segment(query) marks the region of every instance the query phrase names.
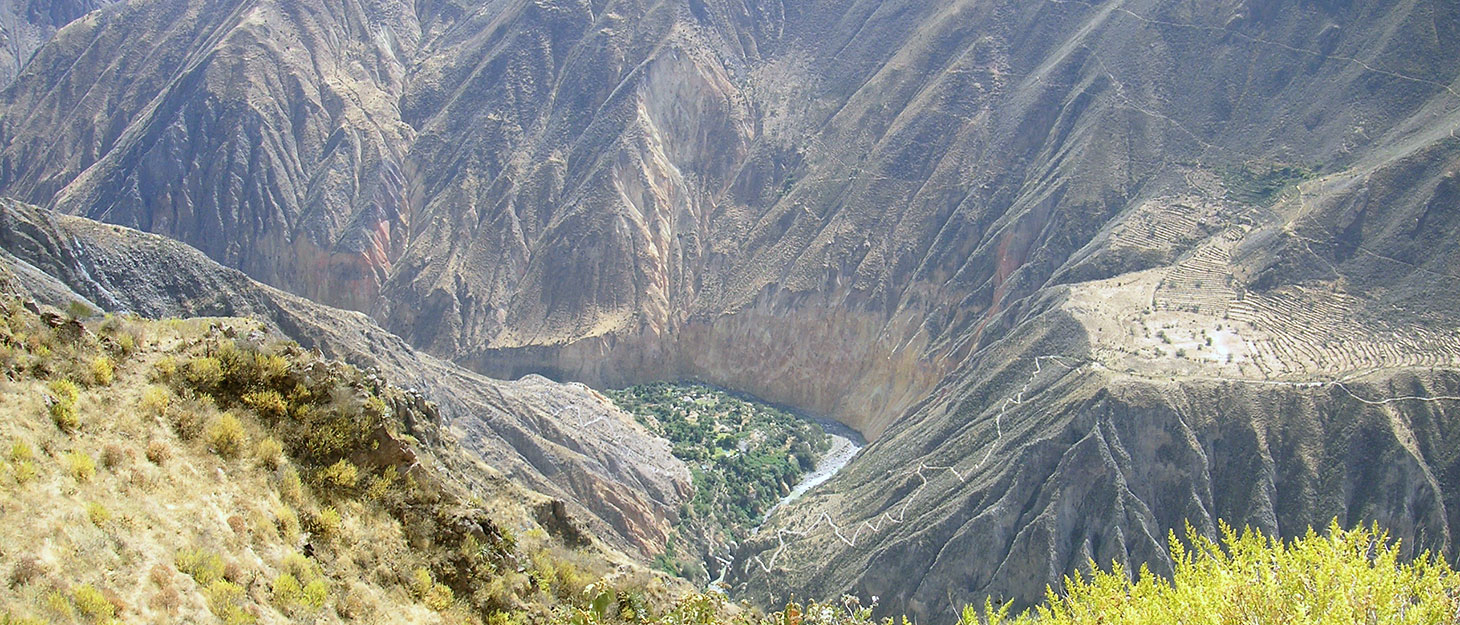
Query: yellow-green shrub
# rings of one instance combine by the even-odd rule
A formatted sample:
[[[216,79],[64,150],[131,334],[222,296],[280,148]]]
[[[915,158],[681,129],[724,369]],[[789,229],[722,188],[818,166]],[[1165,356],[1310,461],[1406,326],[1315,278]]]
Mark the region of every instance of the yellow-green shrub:
[[[244,404],[252,408],[262,418],[271,423],[276,422],[288,415],[288,405],[284,398],[278,391],[271,389],[255,391],[245,394],[241,399]]]
[[[49,412],[51,417],[56,426],[64,432],[72,432],[80,427],[80,419],[74,403],[68,402],[58,401],[50,405]]]
[[[178,553],[174,564],[178,570],[190,576],[201,586],[206,586],[223,579],[226,566],[221,557],[217,554],[204,549],[183,549]]]
[[[123,332],[117,338],[117,348],[120,354],[124,356],[129,356],[137,351],[138,343],[138,338],[130,332]]]
[[[342,459],[322,470],[317,476],[320,484],[328,488],[339,490],[346,490],[353,489],[358,482],[359,474],[358,468],[346,460]]]
[[[490,613],[484,621],[485,625],[521,625],[521,621],[514,615],[507,612],[495,611]],[[630,615],[630,618],[624,619],[632,621],[636,615]]]
[[[286,555],[281,562],[281,568],[286,572],[305,582],[311,581],[321,575],[320,567],[307,556],[294,552]]]
[[[79,396],[80,390],[79,386],[70,380],[64,379],[51,380],[47,385],[48,389],[58,402],[64,402],[73,404],[79,400]]]
[[[64,432],[72,432],[80,427],[80,419],[76,407],[79,396],[79,388],[73,381],[62,379],[50,381],[48,388],[55,399],[50,405],[48,411],[54,423]]]
[[[115,616],[115,606],[105,597],[101,591],[90,585],[80,585],[73,591],[73,599],[76,607],[84,617],[94,622],[100,623],[107,622]]]
[[[424,598],[422,602],[428,608],[438,612],[442,612],[451,608],[455,603],[455,599],[453,591],[448,587],[439,583],[434,585]]]
[[[455,602],[454,594],[449,587],[435,582],[429,570],[423,567],[418,567],[413,571],[411,585],[413,594],[425,605],[432,610],[440,612],[449,609]]]
[[[424,599],[434,585],[435,582],[429,570],[424,567],[417,567],[412,571],[411,586],[411,590],[417,599]]]
[[[379,421],[362,412],[353,414],[340,411],[307,409],[299,412],[293,425],[296,436],[290,441],[296,452],[318,461],[337,456],[365,445]]]
[[[246,444],[246,435],[241,422],[231,413],[224,413],[213,420],[206,430],[205,441],[214,452],[227,459],[234,459],[241,453]]]
[[[384,417],[388,411],[388,407],[380,397],[372,395],[366,401],[363,411],[375,419]]]
[[[104,525],[111,520],[112,516],[110,511],[103,504],[96,502],[91,502],[87,504],[86,510],[89,519],[95,526],[100,526]]]
[[[289,373],[289,361],[283,356],[276,354],[259,354],[256,359],[256,364],[260,380],[271,383],[281,380]]]
[[[34,451],[29,444],[24,441],[16,441],[11,445],[10,458],[12,461],[17,463],[34,459]]]
[[[171,402],[171,394],[166,388],[155,385],[150,385],[142,391],[138,406],[143,412],[155,416],[161,416],[166,412]]]
[[[300,605],[316,609],[322,607],[327,599],[329,587],[327,582],[322,577],[318,565],[303,555],[296,553],[291,553],[284,558],[281,564],[282,571],[275,579],[272,588],[272,602],[282,609]]]
[[[317,609],[323,607],[328,597],[329,587],[328,583],[323,579],[315,579],[306,584],[303,590],[303,602],[306,606]]]
[[[275,523],[281,538],[291,542],[301,533],[301,524],[297,514],[286,504],[282,504],[274,510]]]
[[[489,579],[474,592],[493,604],[497,606],[511,606],[517,597],[526,595],[532,584],[530,576],[507,568]]]
[[[326,540],[330,540],[338,536],[342,528],[343,520],[337,509],[332,506],[327,506],[311,518],[311,530]]]
[[[68,473],[74,479],[79,482],[86,482],[91,480],[95,474],[95,462],[90,455],[80,452],[73,452],[66,453],[63,457]]]
[[[36,466],[32,461],[27,460],[15,463],[14,472],[14,477],[17,483],[23,485],[34,479],[38,475],[38,470]]]
[[[44,600],[45,606],[47,611],[58,620],[67,621],[74,619],[75,611],[72,603],[66,595],[59,590],[52,590],[45,595]]]
[[[297,470],[292,465],[284,468],[278,488],[281,499],[293,505],[298,506],[303,503],[304,496],[303,485]]]
[[[157,360],[154,366],[155,371],[154,378],[158,381],[167,382],[173,380],[177,374],[178,368],[177,360],[172,355],[165,355]]]
[[[224,382],[224,374],[223,367],[217,358],[202,356],[190,359],[187,364],[184,373],[185,380],[193,387],[204,392],[211,392]]]
[[[563,551],[557,554],[545,550],[534,552],[531,556],[533,567],[532,574],[539,586],[547,590],[560,599],[570,601],[581,599],[582,590],[593,581],[593,577],[568,558],[569,554]]]
[[[112,360],[108,356],[102,355],[97,357],[92,360],[89,367],[89,371],[92,384],[100,386],[109,386],[115,380],[115,366]]]
[[[283,446],[276,438],[270,437],[265,437],[258,442],[255,446],[254,455],[261,465],[271,469],[276,469],[282,464],[283,458]]]
[[[1135,582],[1120,565],[1088,576],[1077,575],[1065,581],[1063,595],[1048,590],[1046,603],[1014,619],[987,601],[981,614],[971,607],[963,611],[963,623],[1066,625],[1108,623],[1164,625],[1170,623],[1305,623],[1320,615],[1324,623],[1449,623],[1460,608],[1460,577],[1442,560],[1426,554],[1409,563],[1401,563],[1397,546],[1379,528],[1345,530],[1333,523],[1324,536],[1310,529],[1305,537],[1286,544],[1251,529],[1238,533],[1223,523],[1221,545],[1187,528],[1189,548],[1171,534],[1169,542],[1175,568],[1171,580],[1154,575],[1143,567]]]
[[[282,610],[286,610],[300,603],[303,599],[303,587],[295,576],[287,572],[282,572],[275,579],[272,585],[272,596],[271,600],[274,605]]]
[[[246,593],[243,587],[236,583],[224,580],[218,580],[206,585],[203,592],[207,604],[211,612],[218,617],[227,625],[241,625],[255,622],[256,618],[246,610],[243,604],[246,598]]]
[[[380,475],[372,476],[365,490],[365,495],[368,500],[373,501],[381,501],[388,493],[390,488],[398,476],[398,472],[395,466],[388,466]]]

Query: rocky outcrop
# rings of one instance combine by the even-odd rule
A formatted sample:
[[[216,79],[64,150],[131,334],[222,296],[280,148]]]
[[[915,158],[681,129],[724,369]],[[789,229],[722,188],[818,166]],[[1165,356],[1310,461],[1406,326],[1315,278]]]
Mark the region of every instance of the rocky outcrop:
[[[332,309],[256,283],[239,272],[218,266],[197,251],[163,237],[61,215],[0,199],[0,262],[26,293],[62,307],[77,299],[110,311],[128,311],[151,317],[192,316],[245,316],[257,318],[307,347],[385,376],[418,394],[406,414],[435,414],[464,447],[493,470],[467,473],[503,477],[568,503],[560,517],[580,523],[618,549],[646,557],[661,552],[681,504],[692,494],[688,469],[670,454],[668,443],[654,437],[601,396],[579,385],[560,385],[538,377],[511,382],[487,378],[417,351],[357,313]]]

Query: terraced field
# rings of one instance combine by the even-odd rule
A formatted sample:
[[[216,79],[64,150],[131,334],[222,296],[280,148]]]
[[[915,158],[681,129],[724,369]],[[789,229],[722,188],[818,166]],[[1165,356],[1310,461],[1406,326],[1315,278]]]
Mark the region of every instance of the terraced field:
[[[1137,211],[1111,235],[1113,245],[1158,250],[1189,249],[1169,266],[1074,287],[1068,308],[1092,330],[1094,358],[1111,369],[1156,376],[1207,375],[1245,379],[1296,381],[1339,378],[1357,372],[1391,368],[1460,366],[1460,330],[1391,322],[1366,309],[1366,299],[1347,292],[1341,280],[1286,285],[1264,291],[1243,289],[1233,253],[1254,230],[1241,218],[1222,223],[1215,217],[1220,201],[1198,210],[1195,203],[1167,200],[1150,204],[1164,210]],[[1203,239],[1195,239],[1206,230],[1215,231]]]

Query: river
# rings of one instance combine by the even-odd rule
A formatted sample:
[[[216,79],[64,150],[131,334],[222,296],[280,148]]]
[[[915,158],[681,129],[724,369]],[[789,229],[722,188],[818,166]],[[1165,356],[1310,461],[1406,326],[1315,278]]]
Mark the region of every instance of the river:
[[[828,450],[818,461],[814,470],[805,474],[786,496],[782,498],[764,514],[763,519],[769,519],[772,514],[781,507],[793,501],[832,477],[850,462],[865,444],[865,440],[854,430],[840,423],[833,421],[819,419],[815,420],[832,439],[831,446]]]
[[[838,422],[821,419],[814,419],[831,438],[831,446],[818,461],[814,470],[802,476],[800,481],[762,516],[761,523],[752,531],[752,535],[758,534],[765,523],[779,508],[797,499],[813,488],[825,482],[846,466],[865,445],[865,441],[859,433]],[[729,570],[729,562],[722,559],[718,577],[710,582],[708,589],[713,592],[723,592],[723,581]],[[706,566],[715,566],[708,561]]]

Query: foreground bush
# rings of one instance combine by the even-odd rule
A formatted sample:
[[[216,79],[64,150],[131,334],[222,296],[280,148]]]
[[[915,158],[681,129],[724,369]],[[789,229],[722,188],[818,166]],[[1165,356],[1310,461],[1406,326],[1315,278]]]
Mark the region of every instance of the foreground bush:
[[[1221,545],[1188,529],[1189,548],[1172,535],[1170,543],[1175,570],[1171,580],[1143,571],[1134,582],[1118,564],[1109,571],[1066,579],[1063,596],[1047,590],[1047,603],[1017,618],[1008,618],[1007,609],[996,611],[987,602],[981,615],[971,606],[963,611],[962,623],[1066,624],[1283,623],[1362,623],[1427,624],[1454,623],[1460,607],[1460,577],[1443,561],[1426,554],[1408,563],[1401,563],[1398,544],[1377,528],[1344,530],[1333,523],[1325,536],[1313,533],[1287,544],[1250,529],[1238,533],[1223,524]]]
[[[1250,529],[1239,533],[1223,524],[1220,545],[1189,528],[1186,544],[1171,536],[1174,575],[1168,579],[1143,569],[1134,581],[1121,566],[1065,579],[1063,593],[1048,589],[1045,604],[1013,617],[1007,607],[995,610],[991,599],[981,608],[965,606],[958,625],[1044,625],[1307,624],[1453,624],[1460,609],[1460,577],[1443,561],[1426,554],[1408,563],[1401,562],[1399,545],[1378,528],[1346,530],[1333,524],[1324,536],[1313,532],[1287,544]],[[634,604],[629,598],[606,590],[585,608],[558,610],[555,625],[596,625],[602,623],[634,623],[646,625],[894,625],[908,620],[872,619],[872,610],[848,596],[839,604],[790,604],[780,611],[764,616],[746,612],[728,616],[722,597],[692,594],[662,612]]]

